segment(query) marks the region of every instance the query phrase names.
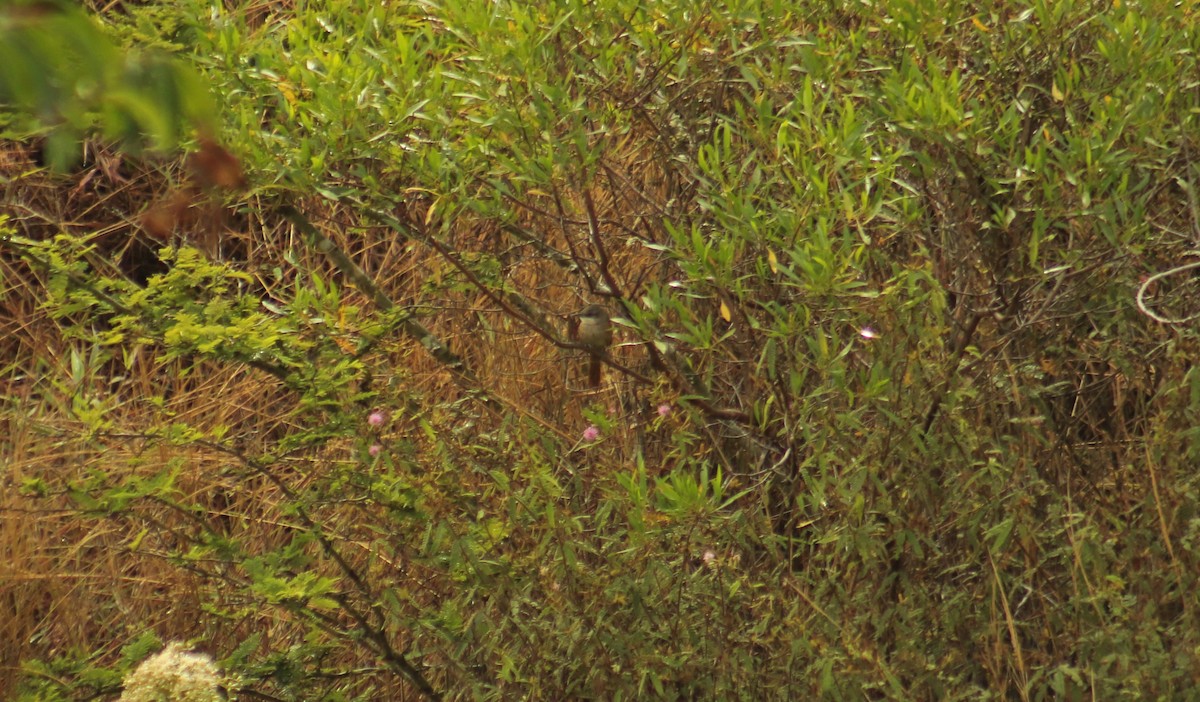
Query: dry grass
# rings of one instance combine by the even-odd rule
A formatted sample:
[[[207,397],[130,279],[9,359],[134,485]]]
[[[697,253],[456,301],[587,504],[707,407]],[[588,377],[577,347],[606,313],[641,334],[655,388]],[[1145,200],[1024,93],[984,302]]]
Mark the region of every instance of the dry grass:
[[[72,650],[114,652],[123,640],[150,629],[165,639],[203,639],[213,650],[228,651],[252,632],[286,639],[302,632],[276,612],[248,611],[238,626],[213,627],[201,604],[237,609],[250,603],[222,598],[209,579],[173,565],[165,555],[187,538],[187,521],[165,504],[143,514],[160,528],[148,535],[119,520],[82,520],[65,497],[50,500],[21,491],[23,482],[40,479],[57,484],[84,479],[94,468],[153,472],[177,462],[183,501],[206,506],[208,525],[263,550],[285,538],[292,525],[274,522],[279,494],[274,485],[236,470],[230,456],[193,447],[152,446],[140,432],[165,417],[199,428],[230,427],[229,444],[252,454],[293,430],[292,397],[271,378],[250,369],[161,362],[152,347],[139,347],[126,368],[121,358],[89,365],[78,387],[54,383],[73,376],[72,354],[88,354],[85,346],[63,337],[61,325],[39,307],[44,288],[38,272],[6,256],[0,335],[8,363],[2,417],[6,438],[0,528],[0,602],[15,614],[0,632],[0,694],[11,693],[21,661],[52,658]],[[467,361],[500,404],[481,415],[437,418],[445,426],[470,422],[474,432],[486,433],[511,417],[522,417],[573,441],[583,429],[582,406],[597,403],[627,419],[647,410],[643,392],[611,370],[601,391],[587,390],[580,356],[517,324],[494,301],[474,292],[455,293],[437,289],[454,271],[444,258],[379,228],[362,228],[344,212],[316,210],[309,214],[393,299],[422,311],[433,330]],[[150,252],[157,244],[136,225],[145,212],[169,196],[181,171],[166,164],[143,164],[91,145],[95,158],[65,177],[38,171],[29,147],[10,143],[0,150],[5,204],[20,235],[39,240],[61,231],[92,235],[99,262],[138,280],[157,271]],[[257,210],[253,220],[210,210],[206,216],[184,218],[181,235],[253,272],[268,270],[294,251],[302,263],[337,279],[327,262],[302,248],[286,227]],[[369,358],[377,387],[399,383],[411,393],[444,401],[461,394],[450,375],[411,339],[390,339]],[[592,298],[579,288],[576,276],[542,257],[507,260],[508,281],[542,309],[561,338],[564,318]],[[638,208],[609,194],[597,194],[597,215],[606,226],[647,227],[643,212],[654,186],[638,184]],[[72,401],[95,396],[111,403],[109,437],[88,443],[77,441],[83,425],[71,416]],[[580,200],[563,206],[581,214],[557,231],[544,231],[545,219],[533,213],[523,225],[541,233],[552,247],[588,249],[584,206]],[[658,262],[650,249],[627,246],[613,251],[609,266],[620,280],[649,280]],[[348,446],[329,445],[319,454],[289,460],[297,488],[348,459]],[[487,223],[461,222],[450,239],[462,249],[510,257],[489,242],[501,240]],[[350,507],[329,511],[329,528],[351,544],[363,515]],[[423,577],[396,564],[388,580],[410,579],[433,600],[438,594]],[[260,277],[262,296],[288,299],[290,281],[272,283]],[[411,420],[399,417],[391,432],[419,442],[421,433]],[[645,372],[635,348],[617,346],[613,357]],[[365,565],[365,548],[352,556]],[[162,407],[146,399],[165,397]]]

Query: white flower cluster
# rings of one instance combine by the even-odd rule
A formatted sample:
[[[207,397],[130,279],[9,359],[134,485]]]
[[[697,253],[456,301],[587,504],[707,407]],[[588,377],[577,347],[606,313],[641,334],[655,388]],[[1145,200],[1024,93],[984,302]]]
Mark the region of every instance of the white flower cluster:
[[[118,702],[221,702],[222,697],[217,688],[222,680],[217,666],[208,655],[187,652],[180,642],[171,642],[159,653],[146,659],[124,679],[124,690]]]

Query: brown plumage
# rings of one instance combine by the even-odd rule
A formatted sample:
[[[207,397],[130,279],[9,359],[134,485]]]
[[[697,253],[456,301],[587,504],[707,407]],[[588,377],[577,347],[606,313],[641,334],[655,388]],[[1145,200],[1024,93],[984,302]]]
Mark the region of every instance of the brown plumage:
[[[609,316],[606,309],[602,306],[597,304],[589,304],[577,316],[579,323],[577,334],[577,341],[588,348],[590,354],[588,370],[589,385],[594,388],[599,387],[602,374],[602,358],[612,339],[612,330]]]

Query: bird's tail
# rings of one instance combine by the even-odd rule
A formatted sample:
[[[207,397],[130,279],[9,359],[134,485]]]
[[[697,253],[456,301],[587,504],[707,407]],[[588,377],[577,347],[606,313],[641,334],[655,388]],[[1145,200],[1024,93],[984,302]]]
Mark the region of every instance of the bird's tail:
[[[602,369],[601,359],[595,356],[591,356],[589,360],[589,383],[592,388],[597,388],[600,384]]]

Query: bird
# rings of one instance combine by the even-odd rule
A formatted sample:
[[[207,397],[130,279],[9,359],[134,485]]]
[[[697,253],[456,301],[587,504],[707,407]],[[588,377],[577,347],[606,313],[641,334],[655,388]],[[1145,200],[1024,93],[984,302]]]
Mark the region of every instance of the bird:
[[[587,348],[590,357],[588,377],[590,386],[595,389],[600,384],[602,364],[601,360],[612,341],[612,327],[608,311],[600,304],[589,304],[580,311],[577,316],[579,323],[577,331],[577,342]]]

